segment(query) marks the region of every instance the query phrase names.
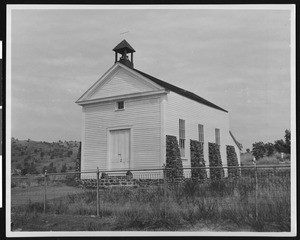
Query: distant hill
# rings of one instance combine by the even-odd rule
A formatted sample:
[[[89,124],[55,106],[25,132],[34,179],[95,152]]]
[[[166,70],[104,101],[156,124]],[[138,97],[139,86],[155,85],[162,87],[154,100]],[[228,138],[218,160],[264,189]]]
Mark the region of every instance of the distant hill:
[[[19,140],[15,138],[12,138],[12,150],[11,163],[12,173],[22,172],[22,175],[28,173],[32,174],[43,173],[46,168],[48,172],[59,172],[63,169],[67,171],[75,171],[75,160],[76,160],[80,144],[80,142],[76,141],[61,141],[49,143],[50,142],[33,141],[29,139],[27,140]]]

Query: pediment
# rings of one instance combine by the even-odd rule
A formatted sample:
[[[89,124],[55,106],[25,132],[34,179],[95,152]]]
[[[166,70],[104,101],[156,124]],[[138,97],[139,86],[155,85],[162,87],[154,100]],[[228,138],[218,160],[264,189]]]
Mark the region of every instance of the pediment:
[[[96,99],[100,99],[126,95],[133,94],[150,92],[163,89],[162,87],[149,80],[127,67],[117,62],[113,67],[98,80],[81,98],[79,98],[77,102],[88,101]]]

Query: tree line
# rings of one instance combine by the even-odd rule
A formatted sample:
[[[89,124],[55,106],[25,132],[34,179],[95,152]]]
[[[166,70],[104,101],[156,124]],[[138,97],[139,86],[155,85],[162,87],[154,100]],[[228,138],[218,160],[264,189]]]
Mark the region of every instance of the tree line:
[[[290,154],[290,139],[291,135],[290,130],[286,129],[285,132],[284,139],[277,140],[272,143],[268,142],[268,143],[261,142],[263,141],[253,143],[252,146],[252,155],[257,159],[263,158],[265,156],[271,156],[276,152],[281,153]],[[250,152],[250,149],[246,149],[247,152]]]

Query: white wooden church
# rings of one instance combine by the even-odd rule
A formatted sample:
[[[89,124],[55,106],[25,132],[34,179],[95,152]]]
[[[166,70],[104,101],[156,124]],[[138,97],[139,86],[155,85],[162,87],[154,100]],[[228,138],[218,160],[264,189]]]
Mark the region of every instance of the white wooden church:
[[[166,135],[176,136],[179,144],[183,167],[190,167],[190,139],[204,142],[204,158],[208,167],[208,142],[219,143],[223,166],[227,166],[226,145],[234,146],[240,164],[240,149],[229,128],[229,115],[227,111],[195,94],[158,79],[134,68],[133,59],[134,49],[124,40],[113,49],[115,53],[115,64],[79,98],[76,103],[82,106],[82,140],[81,171],[94,171],[98,168],[104,171],[116,170],[161,168],[166,161]]]

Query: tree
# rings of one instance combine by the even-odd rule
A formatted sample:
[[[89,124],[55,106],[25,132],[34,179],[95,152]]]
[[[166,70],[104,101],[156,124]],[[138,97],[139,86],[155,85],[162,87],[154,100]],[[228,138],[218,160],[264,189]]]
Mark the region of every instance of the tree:
[[[269,143],[266,143],[264,147],[265,147],[267,157],[268,156],[274,155],[273,154],[275,150],[274,144],[267,142]]]
[[[290,153],[290,142],[291,134],[290,130],[286,129],[285,132],[285,137],[284,135],[286,148],[286,153]]]
[[[274,146],[277,152],[281,153],[282,152],[286,153],[287,151],[286,145],[284,141],[281,139],[280,140],[276,140],[274,143]]]
[[[57,173],[56,166],[55,168],[53,163],[53,162],[49,164],[47,168],[47,172],[52,173]]]
[[[286,129],[285,132],[284,139],[286,140],[281,139],[274,142],[274,146],[277,152],[282,152],[288,154],[290,154],[290,139],[291,135],[290,130]]]
[[[252,152],[254,156],[258,161],[259,158],[263,158],[265,153],[266,153],[266,150],[263,142],[261,140],[260,142],[256,142],[251,145],[253,145]]]
[[[21,173],[22,175],[31,174],[37,174],[38,172],[36,168],[36,164],[33,162],[30,163],[30,164],[27,162],[24,163],[24,167],[25,168],[21,169]]]
[[[30,167],[29,165],[28,173],[33,174],[37,174],[38,172],[36,168],[36,164],[33,163],[35,162],[31,162]]]

